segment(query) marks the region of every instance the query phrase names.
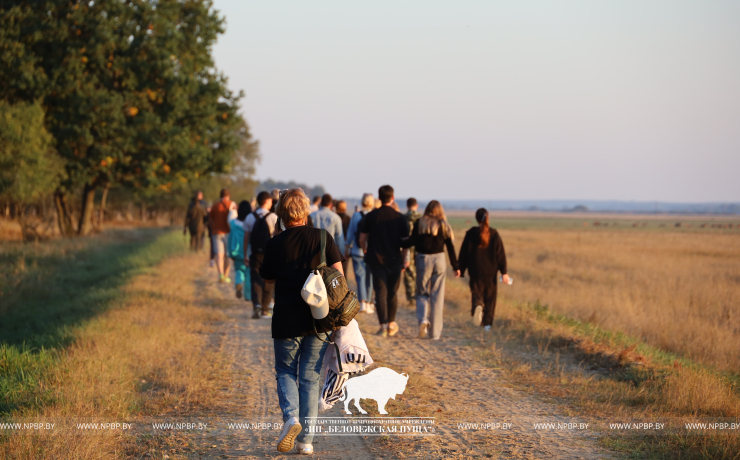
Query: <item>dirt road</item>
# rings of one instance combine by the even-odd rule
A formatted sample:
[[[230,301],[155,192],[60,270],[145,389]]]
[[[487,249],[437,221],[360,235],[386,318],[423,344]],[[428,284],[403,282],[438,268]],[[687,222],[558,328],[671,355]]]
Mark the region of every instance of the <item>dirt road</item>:
[[[461,321],[446,323],[442,341],[416,339],[416,320],[414,310],[403,302],[397,320],[402,330],[396,337],[388,338],[376,337],[377,321],[375,315],[360,314],[358,320],[376,365],[386,366],[410,376],[406,392],[386,406],[390,416],[419,417],[434,417],[435,434],[431,436],[315,436],[315,459],[421,458],[607,459],[616,458],[598,446],[596,432],[585,427],[590,422],[568,413],[563,406],[543,401],[514,388],[503,379],[498,371],[482,364],[476,354],[477,341],[492,340],[482,335],[472,341],[462,328],[473,328]],[[223,310],[230,320],[217,324],[212,343],[226,358],[231,368],[232,379],[222,385],[220,399],[225,402],[214,416],[207,434],[191,437],[190,442],[198,446],[191,458],[295,458],[295,454],[279,454],[275,448],[278,431],[272,428],[282,422],[276,394],[269,320],[250,318],[251,304],[235,298],[232,286],[215,284],[212,271],[205,270],[198,281],[203,303]],[[320,416],[357,417],[357,413],[344,416],[342,403]],[[377,417],[377,411],[372,400],[363,400],[363,407]],[[534,429],[536,423],[559,423],[563,427]],[[236,429],[228,423],[250,423],[249,428]]]

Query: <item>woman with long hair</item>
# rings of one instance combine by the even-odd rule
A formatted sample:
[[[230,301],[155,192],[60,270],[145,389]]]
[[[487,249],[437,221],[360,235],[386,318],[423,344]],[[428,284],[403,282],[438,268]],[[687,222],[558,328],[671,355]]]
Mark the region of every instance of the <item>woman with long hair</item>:
[[[470,285],[472,301],[471,313],[473,317],[473,323],[477,326],[482,325],[486,331],[490,331],[493,322],[497,295],[497,273],[501,272],[504,284],[509,283],[504,245],[496,229],[490,228],[487,209],[481,208],[476,211],[476,220],[480,225],[468,229],[462,244],[459,257],[461,274],[464,276],[466,270],[470,271]]]
[[[454,236],[452,229],[447,220],[442,205],[437,200],[432,200],[427,206],[423,216],[417,220],[409,238],[404,242],[403,247],[414,247],[416,254],[415,258],[416,268],[416,303],[417,317],[419,324],[419,338],[425,338],[431,328],[431,339],[436,340],[440,339],[443,324],[444,291],[447,266],[444,251],[446,246],[456,278],[460,276],[458,265],[453,244]]]

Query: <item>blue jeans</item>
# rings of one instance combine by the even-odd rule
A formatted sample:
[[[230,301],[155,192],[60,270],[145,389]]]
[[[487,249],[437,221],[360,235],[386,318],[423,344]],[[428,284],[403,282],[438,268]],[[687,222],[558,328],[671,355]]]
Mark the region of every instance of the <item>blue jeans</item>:
[[[274,339],[275,366],[279,404],[282,411],[284,422],[293,417],[298,417],[303,429],[296,439],[300,442],[305,443],[312,443],[313,433],[307,432],[309,425],[305,419],[317,417],[321,388],[320,376],[324,354],[328,345],[314,335],[310,336],[284,339]]]
[[[352,259],[355,277],[358,288],[357,296],[359,301],[363,301],[370,302],[370,296],[372,285],[372,275],[365,265],[364,257],[352,255]]]

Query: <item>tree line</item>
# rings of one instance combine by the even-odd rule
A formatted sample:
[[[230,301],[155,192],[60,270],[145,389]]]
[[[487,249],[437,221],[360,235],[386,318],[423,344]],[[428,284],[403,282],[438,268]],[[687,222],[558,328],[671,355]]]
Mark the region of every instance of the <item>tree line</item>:
[[[303,189],[307,196],[312,197],[325,195],[326,191],[322,185],[310,186],[304,183],[300,183],[292,180],[290,181],[279,181],[268,178],[260,183],[255,191],[267,191],[269,192],[276,188],[281,190],[284,189],[299,188]]]
[[[228,90],[226,77],[216,68],[211,49],[218,36],[224,32],[224,20],[208,0],[90,0],[86,1],[34,0],[0,1],[0,199],[12,206],[20,221],[42,200],[52,201],[61,235],[88,235],[93,229],[97,195],[100,219],[110,193],[142,203],[163,203],[168,206],[181,205],[195,188],[208,186],[216,176],[249,188],[259,148],[239,110],[243,94]]]

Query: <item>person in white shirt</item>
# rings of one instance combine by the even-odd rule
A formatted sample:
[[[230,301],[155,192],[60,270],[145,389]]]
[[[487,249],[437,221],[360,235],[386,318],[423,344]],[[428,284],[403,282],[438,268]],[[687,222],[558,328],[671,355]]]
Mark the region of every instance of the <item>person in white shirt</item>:
[[[253,318],[271,318],[270,306],[272,301],[274,285],[266,284],[259,274],[259,270],[263,262],[265,245],[268,239],[274,236],[277,222],[277,215],[270,211],[272,204],[272,198],[269,192],[263,191],[258,194],[256,211],[248,215],[244,222],[244,247],[248,254],[245,260],[250,269],[252,301],[254,307]]]

